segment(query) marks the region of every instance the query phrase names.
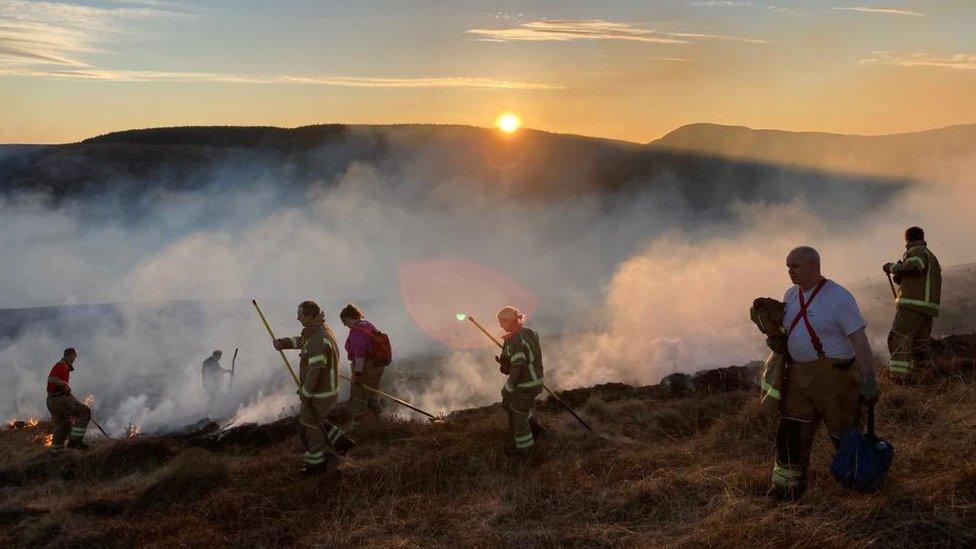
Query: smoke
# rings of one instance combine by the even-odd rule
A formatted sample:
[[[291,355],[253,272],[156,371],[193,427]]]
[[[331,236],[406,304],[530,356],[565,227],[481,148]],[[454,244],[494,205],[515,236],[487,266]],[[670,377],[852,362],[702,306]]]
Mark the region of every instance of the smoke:
[[[468,173],[449,174],[440,165],[445,155],[420,148],[410,155],[354,162],[334,176],[272,180],[250,175],[265,172],[258,166],[214,169],[207,186],[191,190],[150,192],[138,206],[118,195],[93,195],[53,205],[42,197],[6,197],[0,204],[0,255],[16,259],[0,274],[1,306],[24,306],[112,303],[44,312],[6,311],[0,344],[0,416],[45,415],[43,381],[64,347],[76,346],[81,354],[71,381],[79,397],[95,394],[94,414],[110,432],[120,433],[132,422],[147,432],[177,428],[208,416],[240,422],[273,420],[296,404],[293,384],[248,301],[256,296],[279,336],[298,334],[294,305],[305,299],[317,299],[342,339],[336,313],[345,302],[357,302],[371,320],[392,337],[398,361],[386,373],[395,392],[437,413],[494,402],[503,381],[491,356],[498,351],[486,338],[482,349],[456,350],[436,339],[406,311],[400,267],[422,261],[457,260],[483,265],[530,292],[538,307],[528,323],[542,333],[548,384],[563,388],[612,381],[655,383],[666,373],[745,363],[762,357],[762,341],[748,319],[749,302],[761,295],[779,298],[788,285],[784,256],[794,245],[812,244],[822,251],[826,274],[849,287],[901,253],[900,236],[906,225],[922,224],[945,265],[973,259],[966,240],[974,222],[964,209],[971,201],[971,176],[955,185],[915,186],[895,197],[866,188],[806,184],[828,176],[792,178],[789,172],[775,170],[743,194],[723,189],[737,186],[710,180],[714,200],[704,206],[682,177],[666,172],[610,192],[543,200],[492,192],[493,180]],[[240,348],[232,389],[225,374],[223,395],[206,395],[201,382],[200,363],[217,348],[223,350],[222,367],[229,368],[233,348]],[[530,301],[458,274],[455,283],[443,285],[447,304],[473,296]],[[445,330],[457,330],[456,308],[444,305]],[[493,310],[486,307],[473,312],[493,330]],[[951,167],[951,173],[972,174],[973,164]],[[872,323],[875,339],[886,328]]]

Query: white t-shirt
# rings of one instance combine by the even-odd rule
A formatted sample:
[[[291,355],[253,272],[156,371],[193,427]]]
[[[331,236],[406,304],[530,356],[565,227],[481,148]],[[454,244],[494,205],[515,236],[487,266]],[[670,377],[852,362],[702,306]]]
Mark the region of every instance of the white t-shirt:
[[[866,326],[855,299],[850,292],[835,282],[828,280],[808,308],[807,316],[814,330],[820,338],[825,355],[830,358],[841,359],[849,359],[854,357],[854,349],[847,336]],[[805,324],[801,318],[790,335],[788,342],[789,353],[796,362],[815,361],[818,357]],[[800,311],[799,286],[793,286],[786,291],[784,298],[785,307],[784,329],[788,330]],[[804,292],[804,300],[808,302],[813,289]]]

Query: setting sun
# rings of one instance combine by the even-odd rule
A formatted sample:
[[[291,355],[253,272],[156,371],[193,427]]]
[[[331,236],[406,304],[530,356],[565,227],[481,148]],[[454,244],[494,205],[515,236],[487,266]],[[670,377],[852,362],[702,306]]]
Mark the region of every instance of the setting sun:
[[[496,127],[505,133],[513,133],[519,129],[521,125],[521,120],[518,115],[511,113],[505,113],[500,115],[496,121]]]

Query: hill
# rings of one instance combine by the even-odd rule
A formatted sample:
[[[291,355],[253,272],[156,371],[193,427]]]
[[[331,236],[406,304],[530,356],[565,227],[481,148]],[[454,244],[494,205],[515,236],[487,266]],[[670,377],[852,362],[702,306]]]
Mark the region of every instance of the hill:
[[[666,150],[693,152],[741,160],[756,160],[789,166],[810,167],[844,173],[914,179],[937,177],[944,166],[976,154],[976,124],[960,125],[919,132],[879,136],[864,136],[809,132],[793,132],[778,130],[760,130],[737,126],[699,123],[683,126],[650,143],[650,147]]]
[[[591,436],[550,401],[538,413],[550,429],[531,461],[519,463],[504,450],[508,437],[499,405],[453,413],[441,424],[386,418],[365,425],[355,434],[362,442],[335,471],[309,480],[296,474],[299,457],[293,417],[262,427],[245,426],[217,435],[203,422],[188,433],[98,443],[86,453],[69,452],[53,455],[32,441],[43,440],[46,425],[0,432],[0,542],[9,547],[101,546],[323,545],[377,547],[460,546],[784,546],[869,547],[972,546],[976,541],[976,464],[966,458],[976,441],[973,403],[976,399],[976,336],[951,336],[936,343],[939,368],[930,383],[914,387],[894,386],[882,379],[879,430],[896,448],[896,460],[889,482],[881,492],[865,496],[840,489],[825,471],[830,450],[824,434],[817,439],[811,487],[802,502],[780,505],[764,497],[771,466],[774,419],[759,410],[754,392],[743,388],[748,370],[735,368],[702,374],[691,393],[660,386],[633,388],[615,383],[563,393],[608,437]]]
[[[632,143],[527,130],[508,137],[486,128],[423,125],[373,126],[320,125],[289,129],[265,127],[191,127],[132,130],[100,136],[74,144],[29,147],[19,146],[0,147],[0,195],[19,192],[42,193],[55,200],[109,193],[140,201],[167,191],[187,191],[213,186],[244,191],[255,185],[272,185],[279,189],[329,187],[355,166],[368,165],[382,177],[423,181],[433,190],[463,187],[495,195],[553,201],[607,193],[659,193],[701,211],[724,210],[735,200],[781,202],[801,198],[815,204],[837,204],[833,197],[843,193],[851,209],[837,212],[840,216],[880,203],[911,182],[828,173],[818,169],[786,167],[761,160],[731,160],[713,155],[645,147]]]

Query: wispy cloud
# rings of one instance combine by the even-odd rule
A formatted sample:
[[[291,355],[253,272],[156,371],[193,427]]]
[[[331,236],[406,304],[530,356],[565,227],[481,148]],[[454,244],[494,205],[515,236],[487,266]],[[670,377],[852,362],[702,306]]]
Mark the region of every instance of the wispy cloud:
[[[939,55],[928,53],[914,53],[898,55],[888,51],[871,51],[869,57],[859,60],[860,65],[876,64],[909,67],[927,67],[944,68],[960,70],[976,70],[976,54],[970,53],[958,53],[950,55]]]
[[[689,58],[678,57],[656,56],[646,58],[649,60],[655,61],[678,62],[690,62],[693,60]]]
[[[691,6],[702,7],[751,7],[755,4],[751,1],[723,0],[708,0],[706,1],[695,1],[691,2]]]
[[[673,36],[682,38],[706,40],[711,40],[737,42],[756,44],[764,44],[768,43],[766,40],[760,39],[710,34],[694,33],[669,33]]]
[[[766,40],[709,34],[665,32],[628,23],[609,21],[597,19],[587,20],[539,20],[520,24],[514,27],[487,29],[480,28],[468,29],[468,33],[483,36],[483,40],[499,42],[538,42],[553,41],[558,42],[581,41],[625,41],[647,43],[674,44],[688,44],[705,40],[717,40],[753,43],[766,43]]]
[[[547,41],[606,40],[645,42],[674,44],[687,43],[687,41],[665,36],[661,33],[629,24],[600,20],[542,20],[519,24],[517,27],[494,29],[468,29],[468,33],[484,36],[487,40],[500,41]]]
[[[341,87],[372,88],[467,88],[505,90],[557,90],[565,88],[554,84],[476,77],[428,77],[406,78],[297,75],[279,75],[269,76],[223,73],[198,72],[113,70],[94,68],[64,68],[36,69],[22,68],[18,69],[0,69],[0,76],[44,77],[112,82],[200,82],[246,84],[311,85]]]
[[[175,71],[131,70],[100,67],[91,61],[92,54],[111,52],[127,40],[136,40],[142,32],[140,23],[170,17],[195,16],[196,12],[191,12],[181,4],[162,0],[112,0],[112,6],[101,7],[44,1],[0,0],[0,76],[14,76],[116,82],[198,82],[276,85],[307,85],[366,88],[463,88],[505,90],[555,90],[563,87],[554,84],[482,77],[419,77],[415,78],[302,75],[259,75],[198,71]]]
[[[922,17],[926,15],[923,13],[907,9],[888,7],[853,6],[847,7],[833,7],[832,10],[867,13]]]
[[[0,2],[0,67],[35,65],[89,66],[83,59],[88,54],[108,51],[106,45],[138,36],[138,22],[170,17],[186,17],[187,13],[178,13],[154,7],[140,6],[124,6],[102,7],[42,1],[4,0]]]

